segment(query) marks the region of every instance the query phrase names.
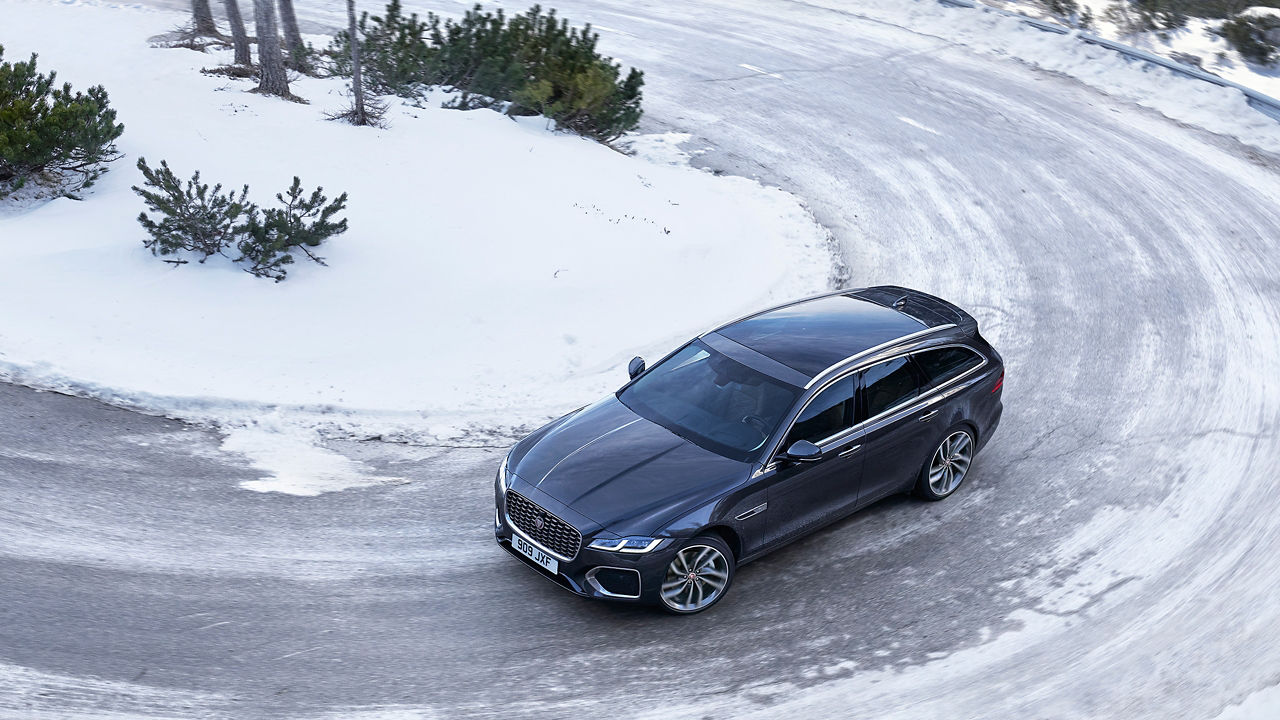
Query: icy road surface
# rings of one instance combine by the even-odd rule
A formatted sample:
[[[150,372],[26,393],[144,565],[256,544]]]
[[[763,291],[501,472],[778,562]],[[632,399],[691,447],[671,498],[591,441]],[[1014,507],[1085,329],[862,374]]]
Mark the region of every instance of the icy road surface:
[[[83,401],[0,386],[0,716],[13,718],[128,717],[299,718],[616,717],[995,718],[1263,718],[1274,712],[1280,671],[1280,503],[1275,468],[1280,466],[1280,166],[1275,158],[1012,61],[976,55],[947,41],[801,3],[702,2],[556,4],[567,17],[599,26],[607,50],[647,70],[648,131],[692,131],[709,166],[779,184],[802,197],[845,246],[854,284],[899,282],[935,291],[973,309],[1008,362],[1005,421],[960,494],[940,505],[893,499],[743,569],[733,593],[710,614],[685,619],[578,600],[538,578],[493,546],[490,534],[492,473],[503,450],[342,444],[330,448],[395,482],[304,498],[243,490],[262,474],[208,432]],[[312,20],[332,24],[342,5],[309,3]]]

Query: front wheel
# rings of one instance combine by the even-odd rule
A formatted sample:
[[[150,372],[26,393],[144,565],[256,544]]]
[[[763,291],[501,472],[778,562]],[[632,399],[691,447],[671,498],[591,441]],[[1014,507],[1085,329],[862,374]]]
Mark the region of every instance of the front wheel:
[[[723,540],[716,536],[704,535],[696,538],[678,551],[667,567],[660,590],[660,596],[663,608],[669,612],[677,614],[693,614],[707,609],[719,601],[729,590],[736,567],[731,551]]]
[[[964,479],[972,463],[975,451],[974,437],[967,429],[959,428],[949,433],[934,452],[922,470],[915,489],[917,496],[927,500],[935,501],[944,499],[954,492]]]

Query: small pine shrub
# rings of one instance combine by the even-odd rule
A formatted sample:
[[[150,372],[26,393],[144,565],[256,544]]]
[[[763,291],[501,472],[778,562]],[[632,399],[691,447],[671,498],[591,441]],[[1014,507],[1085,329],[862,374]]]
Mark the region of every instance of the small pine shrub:
[[[1077,0],[1046,0],[1046,7],[1050,13],[1060,17],[1069,17],[1074,15],[1079,12],[1079,5]]]
[[[347,197],[345,192],[330,203],[319,187],[308,196],[295,175],[291,188],[276,196],[282,207],[262,209],[247,200],[248,186],[244,185],[240,192],[223,194],[220,185],[209,186],[201,182],[198,170],[187,183],[182,183],[163,160],[159,169],[153,169],[141,158],[137,164],[145,179],[143,187],[133,187],[159,220],[154,220],[144,211],[137,219],[151,237],[143,243],[156,256],[168,256],[188,252],[197,255],[200,263],[215,255],[227,255],[228,249],[240,252],[233,262],[246,264],[245,271],[257,277],[271,278],[277,282],[284,280],[297,251],[321,265],[325,262],[312,251],[329,238],[347,231],[347,219],[334,217],[345,208]],[[188,261],[179,258],[165,260],[178,266]]]
[[[28,62],[0,63],[0,198],[31,180],[41,181],[68,194],[89,187],[105,170],[105,165],[119,158],[114,142],[123,132],[123,125],[116,122],[116,112],[109,107],[108,94],[102,86],[91,87],[85,93],[73,92],[70,85],[54,86],[56,73],[40,74],[35,66],[37,56],[33,54]],[[0,61],[4,55],[0,45]]]
[[[441,103],[441,108],[467,111],[479,109],[493,109],[500,110],[507,104],[493,99],[487,96],[474,94],[465,91]]]
[[[1274,65],[1278,58],[1277,46],[1268,37],[1268,32],[1280,28],[1280,20],[1270,17],[1238,16],[1225,21],[1215,32],[1222,37],[1248,61],[1266,66]]]
[[[1049,13],[1066,21],[1073,26],[1084,29],[1091,29],[1094,23],[1094,19],[1091,8],[1086,5],[1082,6],[1077,0],[1045,0],[1045,6]]]
[[[371,16],[366,11],[360,18],[357,31],[361,37],[362,73],[365,87],[376,93],[413,97],[427,78],[432,51],[427,38],[430,30],[428,23],[420,20],[416,14],[404,15],[400,0],[391,0],[382,16]],[[326,51],[330,72],[342,76],[352,76],[349,33],[345,30],[338,33]]]
[[[399,0],[392,0],[382,17],[363,16],[358,26],[371,89],[413,98],[429,87],[450,87],[463,92],[444,106],[452,108],[500,107],[510,114],[542,114],[555,120],[560,127],[607,142],[636,127],[641,116],[643,73],[633,68],[623,76],[620,66],[597,51],[598,36],[590,27],[572,28],[552,10],[544,12],[537,4],[525,13],[509,18],[501,9],[487,14],[478,4],[457,20],[443,20],[432,13],[422,22],[415,15],[403,16]],[[350,75],[348,37],[341,33],[329,50],[334,74]]]
[[[198,170],[184,185],[162,159],[159,169],[150,168],[143,157],[136,164],[145,177],[144,187],[133,186],[133,190],[142,197],[149,210],[157,214],[158,222],[143,212],[137,219],[151,237],[143,243],[156,256],[169,256],[184,251],[196,254],[201,264],[213,255],[222,253],[239,233],[241,220],[256,214],[256,207],[247,201],[248,185],[243,186],[238,196],[233,192],[222,194],[220,184],[210,189],[209,185],[200,183],[200,174]],[[180,264],[186,260],[172,260]]]
[[[345,208],[347,194],[343,193],[329,203],[319,187],[307,198],[296,175],[291,186],[285,193],[276,196],[283,208],[268,208],[260,214],[252,211],[243,227],[243,234],[237,246],[241,256],[235,261],[247,263],[246,271],[257,277],[271,278],[278,282],[286,278],[288,265],[294,262],[293,252],[298,251],[318,264],[325,265],[324,261],[311,251],[328,238],[346,231],[348,226],[345,218],[334,221],[332,217]]]
[[[318,50],[311,44],[307,43],[287,50],[287,67],[303,75],[314,77],[322,77],[322,52]]]
[[[1147,30],[1154,31],[1162,31],[1175,30],[1186,26],[1189,18],[1188,5],[1186,0],[1132,0],[1137,11],[1140,24]]]
[[[1114,0],[1104,13],[1104,19],[1119,26],[1122,31],[1128,33],[1153,32],[1164,32],[1185,27],[1191,14],[1200,12],[1195,3],[1188,0]]]
[[[1077,18],[1076,23],[1077,27],[1086,30],[1094,30],[1096,22],[1092,9],[1088,6],[1083,6],[1080,13]]]
[[[538,35],[548,35],[564,29],[556,25],[554,11],[544,17],[536,6],[530,13],[514,18],[508,23],[504,12],[483,13],[478,4],[457,21],[447,20],[442,24],[437,16],[429,16],[432,46],[435,51],[428,84],[454,87],[471,93],[505,101],[510,100],[522,85],[537,75],[545,50],[537,45]]]

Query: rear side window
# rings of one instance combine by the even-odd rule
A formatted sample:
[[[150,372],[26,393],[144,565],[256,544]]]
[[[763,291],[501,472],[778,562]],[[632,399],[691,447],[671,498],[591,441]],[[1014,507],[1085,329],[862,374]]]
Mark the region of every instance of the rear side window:
[[[852,425],[854,418],[854,380],[851,376],[836,382],[819,393],[800,415],[795,423],[784,444],[784,449],[801,439],[816,443]]]
[[[867,418],[872,418],[920,394],[920,385],[917,373],[907,357],[903,357],[884,362],[866,369],[863,374],[865,393]]]
[[[917,353],[913,356],[928,378],[930,386],[937,386],[963,374],[968,371],[981,365],[983,360],[978,354],[971,350],[961,347],[949,347]]]

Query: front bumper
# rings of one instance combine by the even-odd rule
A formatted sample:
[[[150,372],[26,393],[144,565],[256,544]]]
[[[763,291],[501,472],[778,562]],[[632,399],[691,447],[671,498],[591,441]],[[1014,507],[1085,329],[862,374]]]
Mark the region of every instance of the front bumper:
[[[507,519],[503,497],[499,495],[496,499],[495,540],[500,546],[540,576],[579,596],[612,601],[649,604],[658,602],[660,585],[666,571],[678,548],[678,543],[672,539],[666,540],[653,551],[641,555],[595,550],[585,547],[590,538],[584,540],[583,546],[572,560],[564,560],[557,556],[558,572],[553,574],[512,547],[512,535],[519,532]],[[609,581],[609,573],[602,574],[603,568],[635,573],[638,577],[638,591],[635,595],[609,591],[623,589]],[[522,533],[523,538],[540,547],[533,539]]]

